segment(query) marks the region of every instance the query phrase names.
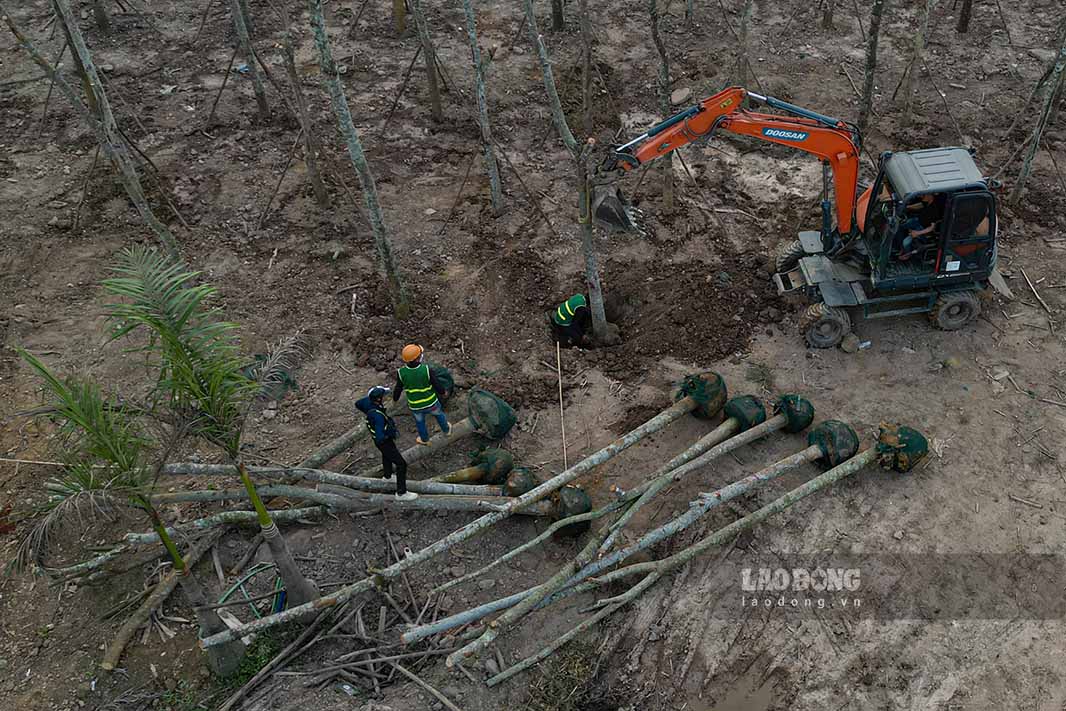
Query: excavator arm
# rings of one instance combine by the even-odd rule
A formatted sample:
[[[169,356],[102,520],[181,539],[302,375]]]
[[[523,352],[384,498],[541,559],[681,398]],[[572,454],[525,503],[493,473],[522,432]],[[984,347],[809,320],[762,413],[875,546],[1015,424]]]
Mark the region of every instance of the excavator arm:
[[[832,168],[838,233],[845,236],[851,232],[855,219],[858,180],[860,141],[857,129],[848,123],[773,98],[761,95],[733,86],[718,93],[652,127],[628,143],[613,148],[600,167],[595,181],[599,187],[613,182],[626,173],[690,143],[711,138],[716,130],[724,130],[805,151],[818,157]],[[597,194],[594,205],[597,220],[609,228],[627,230],[635,228],[619,192],[615,191]],[[743,108],[745,98],[788,114],[784,115],[754,112]]]

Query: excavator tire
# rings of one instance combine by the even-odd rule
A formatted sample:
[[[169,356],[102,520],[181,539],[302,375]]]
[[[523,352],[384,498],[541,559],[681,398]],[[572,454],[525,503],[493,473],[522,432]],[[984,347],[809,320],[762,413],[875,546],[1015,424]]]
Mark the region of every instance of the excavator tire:
[[[837,346],[851,330],[851,323],[850,318],[845,309],[827,306],[824,302],[819,302],[808,307],[800,322],[800,327],[809,346],[822,349],[831,348]]]
[[[800,259],[806,255],[804,248],[799,240],[794,240],[781,246],[776,253],[774,259],[774,265],[776,273],[783,273],[788,272],[796,268]]]
[[[973,290],[963,290],[943,293],[939,295],[933,309],[929,313],[929,317],[934,326],[941,330],[950,331],[962,328],[972,322],[980,315],[981,305],[977,293]]]

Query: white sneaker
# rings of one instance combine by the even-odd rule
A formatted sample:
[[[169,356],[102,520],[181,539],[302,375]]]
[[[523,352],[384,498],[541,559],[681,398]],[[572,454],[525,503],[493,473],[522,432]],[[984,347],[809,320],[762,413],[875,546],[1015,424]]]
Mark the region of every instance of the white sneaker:
[[[409,491],[403,494],[395,494],[395,499],[398,501],[412,501],[418,498],[418,494],[414,492]]]

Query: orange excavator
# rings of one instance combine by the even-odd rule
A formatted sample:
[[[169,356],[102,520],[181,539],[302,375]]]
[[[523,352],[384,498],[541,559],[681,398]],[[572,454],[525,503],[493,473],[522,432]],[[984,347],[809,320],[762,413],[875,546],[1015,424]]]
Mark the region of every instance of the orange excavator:
[[[798,239],[788,241],[776,255],[774,280],[779,292],[806,295],[812,302],[801,323],[808,344],[822,349],[838,345],[851,330],[851,311],[860,310],[866,319],[927,312],[934,325],[945,330],[959,329],[975,320],[980,312],[979,294],[991,286],[1004,293],[1010,293],[996,269],[996,182],[984,177],[974,162],[971,150],[953,147],[881,154],[875,180],[869,187],[859,185],[861,134],[854,124],[734,86],[724,90],[650,128],[626,144],[613,146],[592,180],[593,216],[597,224],[611,231],[642,231],[638,215],[614,184],[626,174],[685,145],[707,140],[722,130],[794,148],[818,157],[823,165],[821,230],[800,232]],[[780,112],[764,113],[745,108],[746,100]]]

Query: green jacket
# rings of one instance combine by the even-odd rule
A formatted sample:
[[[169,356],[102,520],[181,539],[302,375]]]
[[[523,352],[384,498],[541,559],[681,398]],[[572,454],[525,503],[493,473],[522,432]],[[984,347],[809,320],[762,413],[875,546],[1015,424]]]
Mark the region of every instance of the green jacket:
[[[560,326],[569,326],[580,308],[587,308],[586,297],[582,294],[576,294],[560,305],[552,315],[553,322]]]

